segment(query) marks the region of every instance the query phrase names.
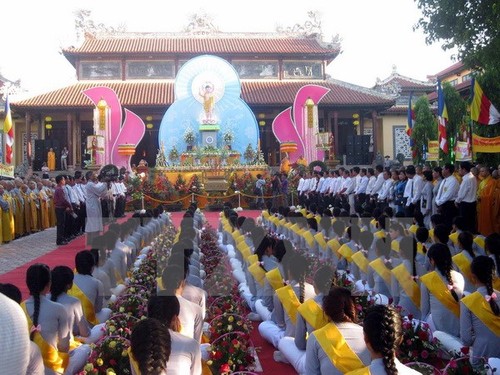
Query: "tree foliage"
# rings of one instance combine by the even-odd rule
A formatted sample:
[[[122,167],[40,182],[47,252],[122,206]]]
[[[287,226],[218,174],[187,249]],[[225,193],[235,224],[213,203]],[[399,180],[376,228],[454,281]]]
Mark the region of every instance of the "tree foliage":
[[[458,58],[463,61],[471,68],[478,67],[484,70],[493,70],[500,74],[500,35],[500,3],[496,0],[415,0],[423,15],[418,21],[414,28],[421,28],[427,35],[426,40],[428,44],[439,41],[443,41],[443,49],[458,48]]]
[[[437,140],[437,125],[428,100],[427,96],[421,96],[416,102],[414,107],[415,115],[415,121],[413,126],[411,138],[413,142],[413,146],[415,151],[413,160],[416,165],[421,165],[425,159],[425,154],[427,150],[428,140]]]
[[[455,155],[454,151],[456,144],[458,131],[465,120],[466,111],[467,105],[460,95],[450,83],[444,81],[443,86],[443,92],[448,114],[448,119],[446,128],[446,132],[449,151],[448,154],[442,154],[440,159],[447,163],[453,163],[455,160]]]

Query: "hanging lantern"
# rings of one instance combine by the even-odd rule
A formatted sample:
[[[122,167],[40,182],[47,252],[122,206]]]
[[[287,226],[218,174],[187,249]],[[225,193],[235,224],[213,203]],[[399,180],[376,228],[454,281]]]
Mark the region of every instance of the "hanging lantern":
[[[97,105],[98,110],[99,114],[99,129],[101,130],[105,130],[106,124],[106,110],[108,107],[106,101],[102,98],[101,98]]]
[[[150,130],[154,128],[154,124],[150,123],[148,123],[147,125],[146,123],[146,127],[149,131]]]
[[[292,141],[288,141],[290,142],[282,142],[280,145],[280,152],[285,153],[292,153],[297,151],[297,143]]]
[[[306,114],[307,126],[310,128],[312,128],[314,124],[314,108],[315,104],[313,100],[309,97],[306,101],[305,103],[306,109]]]
[[[118,153],[121,155],[131,156],[135,154],[136,146],[135,144],[122,144],[118,145]]]

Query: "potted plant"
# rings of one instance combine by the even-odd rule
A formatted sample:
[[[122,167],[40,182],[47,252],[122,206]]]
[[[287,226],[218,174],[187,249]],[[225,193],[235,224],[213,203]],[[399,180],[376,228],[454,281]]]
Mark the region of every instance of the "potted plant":
[[[187,151],[191,151],[195,142],[196,138],[195,134],[191,127],[189,127],[185,130],[184,135],[184,140],[187,145]]]
[[[223,137],[222,137],[225,144],[230,148],[232,143],[234,140],[234,135],[232,131],[230,130],[228,130],[224,132]]]
[[[169,160],[173,163],[171,164],[176,164],[179,158],[179,154],[178,149],[177,151],[175,144],[170,151],[169,154]]]

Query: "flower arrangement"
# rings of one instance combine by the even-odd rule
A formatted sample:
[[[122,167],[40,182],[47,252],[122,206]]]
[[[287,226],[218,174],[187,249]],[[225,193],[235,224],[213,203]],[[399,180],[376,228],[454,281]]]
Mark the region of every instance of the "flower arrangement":
[[[111,310],[116,312],[121,313],[132,315],[138,318],[146,315],[147,311],[147,306],[148,294],[145,290],[141,289],[136,291],[133,293],[120,295],[114,303],[110,305]]]
[[[473,366],[470,361],[470,351],[469,347],[462,347],[459,351],[455,351],[450,353],[452,357],[446,367],[443,369],[442,374],[447,375],[471,374],[478,375],[484,375],[492,373],[490,368],[485,358],[475,358],[475,362]]]
[[[111,316],[106,322],[105,327],[107,336],[117,335],[126,339],[129,340],[134,325],[140,320],[132,315],[120,313]]]
[[[224,375],[236,371],[240,371],[251,370],[255,362],[255,359],[253,354],[254,349],[250,342],[248,334],[240,332],[230,332],[220,337],[212,343],[209,352],[209,359],[207,363],[213,373]]]
[[[130,345],[129,341],[121,336],[106,336],[95,344],[91,344],[92,351],[90,357],[81,374],[90,375],[127,375],[131,374],[129,357],[127,351]]]
[[[403,332],[403,339],[401,344],[398,349],[398,357],[403,363],[410,362],[422,362],[432,364],[441,356],[441,346],[438,340],[432,337],[432,334],[428,324],[414,319],[411,313],[408,317],[404,317],[402,326]]]
[[[245,312],[240,299],[237,295],[228,295],[215,298],[211,301],[209,308],[207,310],[207,320],[210,321],[216,317],[221,315],[224,313],[230,314],[243,315]]]
[[[173,163],[176,163],[178,161],[179,157],[179,153],[175,145],[174,145],[170,151],[168,156],[170,161]]]
[[[226,130],[223,134],[222,138],[224,142],[228,145],[230,145],[234,140],[234,135],[232,131],[230,130]]]
[[[187,127],[184,133],[184,139],[185,143],[192,146],[195,143],[196,139],[195,133],[191,127]]]
[[[252,331],[251,330],[252,326],[250,321],[241,315],[225,312],[220,315],[213,318],[210,323],[210,329],[209,333],[211,341],[215,341],[216,340],[223,335],[229,332],[242,332],[248,334]]]

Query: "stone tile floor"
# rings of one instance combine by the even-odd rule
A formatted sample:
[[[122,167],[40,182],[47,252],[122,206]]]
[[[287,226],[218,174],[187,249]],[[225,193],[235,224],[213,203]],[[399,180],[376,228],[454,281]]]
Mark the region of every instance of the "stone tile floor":
[[[8,272],[49,252],[57,248],[56,243],[56,228],[52,227],[40,232],[22,237],[5,244],[0,245],[0,275]]]

